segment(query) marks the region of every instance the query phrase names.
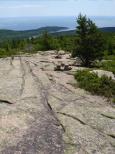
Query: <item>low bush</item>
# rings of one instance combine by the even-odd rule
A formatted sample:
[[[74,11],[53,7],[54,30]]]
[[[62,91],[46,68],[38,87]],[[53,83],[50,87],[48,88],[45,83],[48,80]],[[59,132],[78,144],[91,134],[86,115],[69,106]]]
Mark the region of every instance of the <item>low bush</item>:
[[[113,104],[115,104],[115,98],[113,98]]]
[[[95,66],[99,68],[100,69],[101,69],[113,72],[115,75],[115,60],[109,60],[107,61],[97,62]]]
[[[84,89],[92,93],[93,94],[101,95],[109,98],[113,98],[115,95],[115,83],[112,79],[107,77],[108,76],[97,77],[99,76],[95,73],[90,73],[89,71],[85,70],[81,71],[77,71],[75,75],[75,78],[78,82],[79,87]]]
[[[13,49],[8,51],[4,49],[0,49],[0,58],[10,57],[10,56],[18,54],[17,53],[17,51]]]
[[[113,55],[108,55],[104,56],[104,59],[107,60],[115,60],[115,54]]]
[[[101,68],[105,70],[113,72],[115,75],[115,60],[111,61],[108,61],[102,62],[102,64]]]

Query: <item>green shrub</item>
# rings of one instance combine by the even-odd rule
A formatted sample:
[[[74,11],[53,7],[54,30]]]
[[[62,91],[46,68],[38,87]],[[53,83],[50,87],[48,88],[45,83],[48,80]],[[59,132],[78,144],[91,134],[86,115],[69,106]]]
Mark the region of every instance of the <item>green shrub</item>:
[[[104,58],[106,60],[115,60],[115,54],[113,55],[105,55]]]
[[[83,70],[85,71],[77,71],[75,75],[75,79],[78,81],[79,87],[84,89],[92,93],[93,94],[101,95],[106,97],[111,98],[115,96],[115,83],[112,79],[107,77],[108,76],[103,76],[99,78],[97,74],[95,73],[90,73],[89,71]]]
[[[115,98],[113,98],[113,104],[115,104]]]
[[[0,58],[2,58],[14,55],[18,52],[17,51],[12,49],[13,50],[0,49]]]
[[[98,62],[96,63],[96,67],[100,68],[101,69],[113,72],[115,75],[115,60],[110,60],[108,61]]]
[[[111,61],[107,61],[103,62],[101,67],[106,70],[109,71],[113,72],[115,75],[115,60]]]

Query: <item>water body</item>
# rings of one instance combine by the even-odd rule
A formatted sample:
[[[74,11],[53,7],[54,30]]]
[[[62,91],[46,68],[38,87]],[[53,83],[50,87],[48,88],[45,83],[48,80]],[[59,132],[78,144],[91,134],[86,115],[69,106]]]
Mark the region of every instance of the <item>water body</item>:
[[[41,27],[52,26],[59,26],[68,27],[70,29],[75,29],[76,25],[76,17],[70,16],[72,17],[68,16],[70,17],[19,17],[15,18],[17,17],[11,18],[0,18],[0,29],[4,29],[17,30],[25,30],[36,29]],[[90,17],[96,24],[99,27],[115,27],[115,17]]]

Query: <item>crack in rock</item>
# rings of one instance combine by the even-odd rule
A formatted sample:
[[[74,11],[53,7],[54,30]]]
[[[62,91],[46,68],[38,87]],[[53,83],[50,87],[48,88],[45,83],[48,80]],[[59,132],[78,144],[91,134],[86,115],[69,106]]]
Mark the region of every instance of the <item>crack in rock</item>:
[[[61,114],[68,117],[78,121],[82,124],[84,125],[88,125],[86,123],[75,117],[69,114],[58,112],[57,113],[57,114]]]
[[[0,99],[0,103],[13,104],[14,104],[14,103],[7,100],[4,100]]]
[[[109,116],[111,115],[106,115],[102,113],[101,115],[107,118],[111,119],[115,119],[115,117]]]
[[[21,57],[20,58],[20,62],[22,75],[22,82],[21,86],[20,95],[22,95],[24,90],[25,84],[25,76],[26,74],[23,64]]]

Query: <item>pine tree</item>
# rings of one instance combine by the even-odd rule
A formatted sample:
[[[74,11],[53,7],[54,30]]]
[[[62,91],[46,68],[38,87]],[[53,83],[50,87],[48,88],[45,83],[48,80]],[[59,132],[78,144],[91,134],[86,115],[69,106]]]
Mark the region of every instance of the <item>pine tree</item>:
[[[95,24],[96,23],[94,23],[89,19],[85,16],[82,16],[81,13],[78,17],[77,22],[78,26],[76,28],[76,32],[78,39],[76,39],[77,41],[76,47],[73,53],[73,54],[76,58],[77,55],[81,60],[84,66],[90,66],[93,61],[97,59],[101,59],[103,57],[104,51],[105,42],[101,32],[100,32]]]

